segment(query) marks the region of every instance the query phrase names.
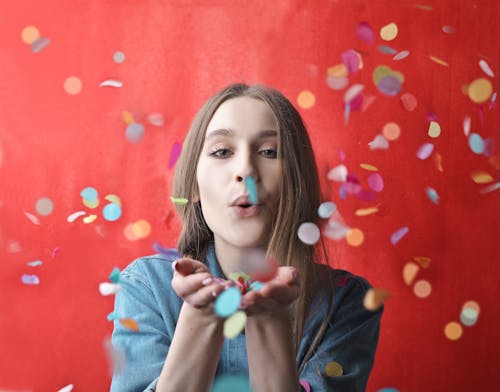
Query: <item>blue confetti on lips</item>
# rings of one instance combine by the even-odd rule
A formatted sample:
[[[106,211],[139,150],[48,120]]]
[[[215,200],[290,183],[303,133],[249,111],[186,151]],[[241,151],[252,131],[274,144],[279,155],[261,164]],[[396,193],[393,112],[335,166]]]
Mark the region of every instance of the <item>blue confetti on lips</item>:
[[[249,192],[249,200],[252,205],[257,205],[258,203],[258,199],[256,185],[255,180],[253,176],[248,176],[243,180],[245,180],[245,184]]]

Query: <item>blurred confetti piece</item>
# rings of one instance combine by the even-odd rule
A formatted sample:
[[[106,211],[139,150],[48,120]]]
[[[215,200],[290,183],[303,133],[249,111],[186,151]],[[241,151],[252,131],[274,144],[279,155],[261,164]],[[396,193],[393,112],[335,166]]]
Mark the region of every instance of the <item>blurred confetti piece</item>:
[[[150,113],[147,118],[150,124],[157,127],[162,127],[164,124],[164,118],[162,114],[158,113]]]
[[[70,392],[72,391],[74,387],[73,384],[70,384],[58,390],[57,392]]]
[[[382,135],[378,134],[373,141],[369,142],[368,145],[371,150],[374,150],[381,149],[385,150],[389,148],[389,143],[386,138]]]
[[[115,267],[112,271],[109,276],[109,280],[114,283],[117,284],[119,283],[121,275],[120,274],[120,269],[117,267]]]
[[[440,65],[448,67],[449,65],[448,63],[441,59],[432,55],[429,55],[429,58],[434,62]]]
[[[125,132],[125,136],[128,141],[134,143],[139,143],[143,138],[145,133],[145,129],[143,125],[135,122],[128,125]]]
[[[71,77],[66,78],[64,82],[64,89],[68,94],[73,95],[79,94],[81,92],[83,85],[81,81],[78,77],[74,76],[69,76]]]
[[[258,198],[257,189],[255,179],[253,176],[248,176],[244,178],[245,185],[248,191],[249,195],[249,200],[252,205],[256,205],[259,203]]]
[[[31,43],[31,48],[34,53],[38,53],[39,52],[49,45],[51,42],[52,41],[48,38],[38,38]]]
[[[428,297],[431,293],[432,289],[431,283],[425,280],[420,280],[415,283],[415,284],[413,288],[414,294],[419,298],[424,298]]]
[[[349,227],[340,222],[330,220],[326,226],[325,227],[323,232],[327,237],[335,240],[339,240],[346,237],[346,236],[350,229]]]
[[[401,130],[398,124],[394,122],[389,122],[384,125],[382,132],[383,135],[387,140],[392,141],[396,140],[400,137]]]
[[[298,106],[303,109],[309,109],[313,107],[316,99],[314,94],[310,91],[306,90],[299,92],[297,99]]]
[[[299,226],[297,234],[299,239],[304,243],[308,245],[313,245],[319,241],[320,235],[320,231],[317,225],[313,223],[309,222],[305,222]]]
[[[409,262],[404,265],[403,270],[403,279],[406,285],[411,285],[417,274],[419,269],[418,265],[412,262]]]
[[[341,54],[342,63],[344,64],[348,72],[348,74],[353,74],[359,71],[363,66],[363,64],[361,56],[359,53],[352,49],[348,49]]]
[[[53,202],[48,198],[40,198],[36,203],[36,210],[39,215],[46,216],[50,215],[53,212],[54,206]]]
[[[401,82],[398,78],[392,75],[390,75],[382,77],[377,85],[378,90],[383,94],[390,96],[394,96],[398,94],[401,90],[402,87]]]
[[[184,198],[176,198],[171,196],[170,199],[173,203],[173,204],[178,205],[186,205],[188,203],[188,199]]]
[[[107,296],[116,294],[121,288],[121,286],[117,284],[107,282],[103,282],[99,284],[99,291],[102,296]]]
[[[325,367],[325,375],[328,377],[339,377],[343,375],[343,368],[341,364],[335,361],[330,361],[332,362],[327,363]]]
[[[113,55],[113,61],[116,63],[123,63],[125,60],[125,55],[124,53],[120,51],[116,51]]]
[[[7,244],[7,252],[10,253],[17,253],[21,251],[22,250],[20,245],[19,242],[13,240],[9,240]]]
[[[358,209],[355,211],[355,215],[358,216],[367,216],[378,212],[380,210],[376,207],[372,207],[363,209]]]
[[[118,220],[121,216],[122,214],[122,210],[120,206],[116,204],[112,203],[106,205],[103,209],[103,216],[105,220],[110,221],[114,221]]]
[[[122,117],[124,122],[128,125],[129,125],[135,122],[133,116],[130,112],[126,111],[122,111]]]
[[[43,262],[39,260],[35,260],[37,261],[27,262],[27,265],[31,267],[35,267],[39,266],[43,264]]]
[[[489,76],[493,78],[495,76],[494,73],[487,62],[485,60],[481,59],[479,62],[479,66],[484,73]]]
[[[489,158],[489,162],[495,169],[500,170],[500,155],[496,155]]]
[[[240,289],[235,287],[230,287],[220,293],[217,297],[214,304],[214,313],[220,317],[225,318],[230,316],[236,312],[240,306],[241,302],[242,296]]]
[[[414,256],[413,259],[415,261],[423,268],[428,268],[431,262],[431,258],[423,256]]]
[[[97,215],[93,214],[90,215],[83,218],[83,222],[86,224],[89,224],[95,221],[97,217]]]
[[[349,80],[345,77],[339,77],[328,75],[326,79],[327,86],[334,90],[340,90],[344,88],[349,84]]]
[[[40,222],[37,216],[35,216],[35,215],[25,211],[24,213],[27,218],[34,224],[36,225],[40,225]]]
[[[327,69],[327,75],[329,76],[341,78],[342,77],[347,77],[348,75],[348,70],[345,64],[337,64]]]
[[[366,293],[363,302],[364,308],[370,311],[375,311],[379,309],[390,295],[388,291],[380,288],[369,288]]]
[[[400,392],[397,388],[387,387],[383,387],[385,388],[378,389],[377,392]]]
[[[350,102],[363,91],[364,87],[364,85],[360,84],[354,84],[345,92],[344,97],[344,102],[348,103]]]
[[[398,53],[397,50],[386,45],[379,45],[378,48],[379,51],[384,54],[396,55]]]
[[[135,332],[138,332],[139,330],[139,326],[137,322],[134,319],[130,318],[125,318],[123,319],[119,319],[119,322],[126,328]]]
[[[58,246],[56,246],[53,250],[51,255],[52,259],[54,259],[58,253],[59,253],[61,248]]]
[[[304,379],[300,379],[299,382],[302,387],[303,388],[305,392],[311,392],[311,388],[308,382]]]
[[[482,78],[478,78],[469,84],[467,91],[469,97],[473,102],[478,103],[483,103],[487,101],[490,97],[493,91],[493,87],[491,83],[488,79]]]
[[[480,190],[480,193],[483,194],[495,191],[495,190],[500,189],[500,182],[496,182],[496,183],[490,185]]]
[[[439,202],[439,196],[437,192],[434,188],[430,187],[426,187],[426,189],[425,190],[428,197],[433,203],[437,205]]]
[[[98,198],[98,193],[96,189],[92,187],[86,187],[80,192],[80,196],[84,199],[90,202],[93,202],[97,200]]]
[[[390,240],[393,246],[394,245],[396,244],[409,232],[409,228],[407,227],[401,227],[401,228],[395,231],[391,236]]]
[[[223,375],[215,378],[214,383],[209,392],[253,392],[247,377],[238,375]]]
[[[394,61],[398,61],[404,59],[409,56],[410,52],[411,51],[405,50],[398,52],[393,58]]]
[[[477,323],[478,319],[478,315],[479,315],[477,310],[469,307],[464,307],[461,312],[460,315],[460,320],[463,325],[468,327],[472,326]]]
[[[432,153],[434,148],[434,145],[431,143],[426,143],[422,145],[421,145],[417,151],[417,157],[422,160],[424,160],[428,158]]]
[[[318,208],[318,213],[319,217],[324,219],[329,218],[336,209],[337,208],[335,203],[331,202],[323,202]]]
[[[31,274],[23,274],[21,278],[22,283],[26,285],[39,285],[40,283],[39,277],[37,275]]]
[[[432,138],[436,138],[440,136],[441,132],[441,128],[438,122],[434,121],[431,121],[429,125],[428,132],[428,136]]]
[[[78,211],[71,214],[67,217],[67,222],[71,223],[75,221],[78,217],[85,215],[87,213],[84,211]]]
[[[34,26],[27,26],[22,30],[21,35],[21,37],[24,43],[30,45],[41,36],[38,29]]]
[[[366,44],[372,45],[373,44],[375,39],[375,35],[372,28],[368,22],[364,21],[361,21],[357,26],[355,32],[356,37]]]
[[[138,239],[142,239],[146,238],[150,235],[151,231],[151,224],[146,220],[142,219],[137,221],[132,224],[132,230],[134,234],[134,236]]]
[[[403,108],[408,111],[412,111],[415,110],[418,104],[417,98],[412,94],[410,93],[403,93],[400,98]]]
[[[346,181],[348,172],[347,167],[342,164],[335,167],[329,171],[327,175],[327,179],[331,181],[344,182]]]
[[[83,199],[82,202],[84,205],[85,206],[91,209],[96,208],[98,205],[99,207],[99,199],[95,200],[96,201],[91,202],[85,199]]]
[[[158,253],[162,255],[166,258],[169,259],[174,258],[178,258],[179,256],[178,251],[175,249],[163,247],[160,243],[156,242],[153,245],[153,249]]]
[[[393,40],[397,37],[398,31],[398,26],[393,22],[392,22],[380,28],[380,37],[385,41],[389,41]]]
[[[456,30],[453,26],[447,25],[446,25],[442,27],[442,31],[445,33],[450,34],[452,34],[456,32]]]
[[[450,340],[454,341],[460,339],[463,333],[463,330],[460,324],[456,322],[450,322],[446,324],[444,331],[445,336]]]
[[[363,244],[364,240],[364,234],[362,230],[358,228],[351,228],[346,234],[346,241],[350,246],[357,247]]]
[[[106,196],[105,195],[105,200],[106,200],[121,207],[122,205],[122,203],[120,197],[114,194],[110,194]]]
[[[238,311],[224,321],[223,332],[224,336],[228,339],[232,339],[239,335],[244,328],[246,323],[247,317],[245,312],[241,311]]]
[[[475,183],[480,184],[486,184],[491,182],[495,179],[488,173],[486,172],[482,172],[478,171],[480,172],[473,172],[471,175],[472,178]]]
[[[478,134],[476,133],[471,133],[468,140],[470,149],[475,153],[478,154],[483,154],[483,153],[485,149],[485,142],[483,138]]]
[[[179,157],[182,149],[182,144],[178,142],[175,142],[172,147],[171,149],[169,161],[168,165],[168,169],[169,169],[173,168]]]
[[[437,168],[440,172],[443,172],[442,159],[442,158],[441,154],[437,153],[434,156],[435,163]]]
[[[367,181],[370,188],[371,189],[376,192],[380,192],[383,190],[384,186],[384,182],[382,177],[381,177],[379,173],[373,173],[368,176],[368,177]]]
[[[362,168],[369,171],[374,171],[374,172],[378,171],[378,168],[372,165],[368,164],[361,163],[360,166]]]
[[[466,116],[463,121],[463,125],[464,135],[469,137],[471,124],[471,120],[470,116]]]
[[[123,84],[121,81],[113,79],[107,79],[99,84],[99,87],[110,87],[119,88],[123,86]]]
[[[103,343],[104,348],[107,355],[108,365],[109,369],[109,373],[111,377],[115,374],[121,373],[125,369],[126,363],[126,357],[125,352],[117,347],[113,346],[112,342],[110,338],[106,338]]]

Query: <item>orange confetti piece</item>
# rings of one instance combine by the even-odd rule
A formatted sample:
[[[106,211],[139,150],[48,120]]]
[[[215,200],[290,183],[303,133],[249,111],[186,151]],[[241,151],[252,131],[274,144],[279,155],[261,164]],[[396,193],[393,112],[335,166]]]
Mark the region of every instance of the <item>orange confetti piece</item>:
[[[473,172],[471,175],[472,178],[475,183],[480,184],[484,184],[492,182],[494,179],[489,173],[485,172]]]
[[[438,64],[448,67],[449,65],[448,63],[443,60],[432,55],[429,55],[429,57],[430,59]]]
[[[442,159],[442,155],[438,153],[437,152],[434,156],[435,163],[438,170],[438,171],[443,172]]]
[[[417,274],[419,269],[418,265],[412,262],[407,262],[403,268],[403,279],[406,285],[411,285],[415,278]]]
[[[413,259],[423,268],[428,268],[431,262],[431,258],[422,256],[415,256]]]
[[[364,307],[368,310],[372,311],[376,311],[378,309],[382,306],[384,302],[390,295],[388,291],[380,288],[370,288],[366,293],[363,302]]]
[[[134,123],[134,119],[131,113],[127,111],[123,111],[122,114],[124,122],[128,125]]]
[[[358,216],[367,216],[378,212],[379,211],[378,207],[371,207],[369,208],[359,209],[355,211],[355,215]]]
[[[138,332],[139,330],[139,326],[137,322],[134,319],[128,318],[124,319],[121,319],[119,320],[122,325],[126,328],[131,330],[135,332]]]
[[[369,171],[374,171],[374,172],[378,171],[378,168],[374,166],[369,164],[361,163],[360,166],[362,168]]]

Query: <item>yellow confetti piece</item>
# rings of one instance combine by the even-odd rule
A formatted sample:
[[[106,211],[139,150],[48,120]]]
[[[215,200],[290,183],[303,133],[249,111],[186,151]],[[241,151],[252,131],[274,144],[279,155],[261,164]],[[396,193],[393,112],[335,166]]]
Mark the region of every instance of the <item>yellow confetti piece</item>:
[[[393,22],[392,22],[380,28],[380,36],[383,40],[388,41],[390,41],[396,38],[398,33],[398,26]]]
[[[435,153],[434,158],[435,163],[438,170],[438,171],[443,172],[442,159],[442,155],[438,153]]]
[[[440,136],[441,132],[441,128],[439,124],[435,121],[431,121],[429,125],[428,133],[429,137],[436,138]]]
[[[472,178],[475,183],[480,184],[484,184],[492,182],[494,179],[489,173],[485,172],[473,172],[471,175]]]
[[[27,26],[22,30],[21,37],[23,41],[24,42],[29,45],[30,45],[36,40],[41,37],[38,29],[34,26]]]
[[[457,340],[462,336],[463,330],[460,324],[456,322],[449,322],[445,327],[444,332],[445,336],[449,339],[453,341]]]
[[[428,268],[431,262],[431,258],[423,256],[414,256],[413,259],[415,261],[423,268],[425,269]]]
[[[346,240],[349,245],[355,247],[360,246],[364,241],[364,234],[362,230],[357,228],[354,228],[349,230],[346,236]]]
[[[122,325],[126,328],[131,330],[135,332],[138,332],[139,330],[139,326],[137,322],[134,319],[128,318],[124,319],[121,319],[119,320]]]
[[[347,67],[343,64],[338,64],[336,65],[331,67],[327,69],[327,73],[329,76],[338,77],[346,77],[348,76],[348,72]]]
[[[378,207],[369,207],[371,208],[358,209],[355,211],[355,215],[358,216],[367,216],[378,212],[379,211]]]
[[[188,199],[184,198],[180,198],[170,197],[171,201],[176,205],[186,205],[188,203]]]
[[[132,230],[136,238],[141,239],[145,238],[149,236],[151,231],[151,226],[149,222],[145,220],[138,220],[138,221],[132,224]]]
[[[387,290],[379,288],[369,288],[366,293],[363,302],[365,308],[370,311],[375,311],[381,307],[386,299],[388,298],[390,294]]]
[[[406,285],[411,285],[417,274],[419,270],[419,266],[416,264],[412,262],[407,262],[403,268],[403,279]]]
[[[431,283],[425,280],[420,280],[415,283],[413,290],[415,295],[420,298],[424,298],[428,297],[431,293],[432,289]]]
[[[129,224],[124,228],[124,236],[130,241],[134,241],[138,240],[138,237],[135,235],[133,227],[133,223]]]
[[[314,106],[315,102],[315,97],[314,95],[311,91],[305,90],[301,92],[300,92],[297,99],[298,106],[304,109],[309,109]]]
[[[112,203],[116,204],[121,207],[122,205],[121,199],[117,195],[111,194],[107,195],[104,199]]]
[[[71,95],[75,95],[81,92],[82,88],[82,84],[81,80],[77,77],[73,76],[69,76],[71,77],[66,78],[64,82],[64,89],[67,93]]]
[[[96,199],[96,200],[92,202],[85,199],[82,199],[83,204],[87,207],[92,209],[97,207],[99,204],[99,199]]]
[[[228,339],[232,339],[239,335],[244,328],[246,323],[247,317],[245,312],[241,311],[238,311],[224,321],[223,332],[224,336]]]
[[[131,113],[127,111],[123,111],[122,114],[123,119],[126,124],[129,125],[135,122],[133,117]]]
[[[483,103],[487,101],[491,95],[493,90],[493,86],[489,80],[484,78],[479,78],[470,83],[468,87],[468,95],[471,100],[476,103]]]
[[[438,64],[448,67],[449,65],[448,63],[443,60],[432,55],[429,55],[429,57],[430,59]]]
[[[415,4],[415,7],[421,9],[421,10],[430,11],[434,10],[434,7],[426,5],[421,5],[417,4],[416,6]]]
[[[325,366],[325,370],[326,376],[331,377],[338,377],[343,375],[343,368],[339,363],[335,361],[331,361]]]
[[[83,222],[86,224],[87,224],[91,223],[95,221],[97,217],[97,215],[93,214],[88,216],[87,216],[83,218]]]
[[[378,168],[374,166],[369,164],[361,163],[360,166],[362,168],[369,171],[374,171],[374,172],[378,171]]]

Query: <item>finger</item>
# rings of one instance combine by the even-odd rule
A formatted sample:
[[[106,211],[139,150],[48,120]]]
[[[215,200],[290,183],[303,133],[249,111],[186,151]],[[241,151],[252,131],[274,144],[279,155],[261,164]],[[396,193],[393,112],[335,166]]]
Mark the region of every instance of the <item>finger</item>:
[[[298,297],[299,293],[299,289],[298,285],[294,284],[290,285],[291,286],[277,283],[271,283],[263,287],[261,291],[261,295],[266,298],[270,298],[281,304],[288,304],[294,301]]]
[[[289,284],[300,281],[299,280],[299,274],[298,270],[294,267],[290,266],[284,266],[279,268],[276,275],[276,279],[279,280],[284,283]]]
[[[218,295],[223,291],[224,291],[224,287],[220,285],[216,284],[212,284],[198,290],[189,296],[184,300],[194,307],[199,308],[203,308],[208,306],[213,303]]]
[[[197,272],[208,271],[208,267],[200,261],[188,258],[181,258],[174,261],[172,265],[173,270],[175,275],[176,272],[184,276]]]
[[[207,272],[201,272],[199,273],[191,274],[187,276],[184,276],[180,274],[175,274],[173,278],[171,283],[172,287],[177,294],[179,296],[183,298],[194,293],[202,287],[206,286],[208,284],[212,283],[212,276]]]

